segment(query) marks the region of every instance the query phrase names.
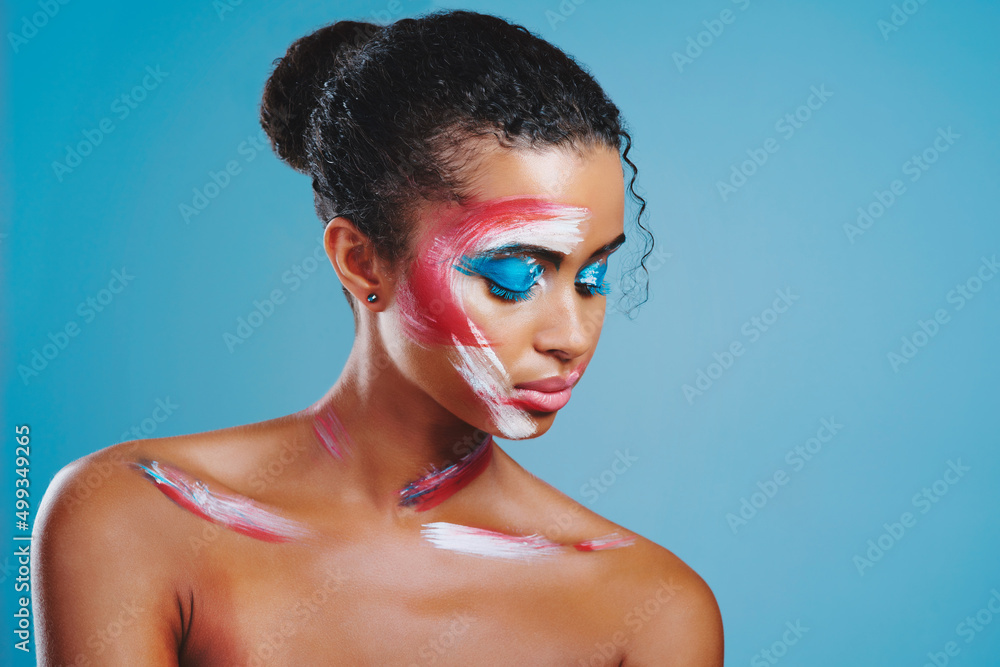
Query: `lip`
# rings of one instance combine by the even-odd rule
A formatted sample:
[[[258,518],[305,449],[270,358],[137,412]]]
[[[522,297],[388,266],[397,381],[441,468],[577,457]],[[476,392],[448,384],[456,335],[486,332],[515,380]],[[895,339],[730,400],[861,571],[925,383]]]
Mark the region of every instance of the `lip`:
[[[535,381],[522,383],[515,386],[512,393],[512,398],[514,402],[528,409],[543,412],[554,412],[564,407],[570,400],[573,386],[580,377],[580,370],[575,370],[565,377],[555,376]]]
[[[523,389],[546,393],[558,393],[573,386],[580,377],[580,370],[574,370],[566,376],[554,376],[535,381],[520,383],[514,386],[515,389]]]
[[[554,412],[564,407],[570,401],[572,387],[568,387],[560,391],[554,392],[544,392],[531,389],[515,388],[513,392],[513,402],[526,409],[544,412]]]

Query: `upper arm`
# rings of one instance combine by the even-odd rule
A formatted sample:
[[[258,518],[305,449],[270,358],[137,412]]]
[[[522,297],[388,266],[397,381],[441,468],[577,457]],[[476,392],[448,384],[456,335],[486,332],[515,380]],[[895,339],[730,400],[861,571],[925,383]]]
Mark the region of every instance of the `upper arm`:
[[[56,475],[41,504],[35,526],[32,565],[32,587],[35,605],[38,660],[40,665],[177,665],[177,640],[173,618],[177,613],[176,593],[164,560],[162,538],[156,534],[154,517],[134,474],[119,461],[82,460],[69,465]]]
[[[665,563],[657,568],[656,577],[657,583],[647,589],[646,598],[652,602],[645,608],[653,612],[643,616],[643,626],[637,629],[636,635],[624,664],[633,667],[649,665],[668,665],[672,667],[722,667],[724,652],[723,624],[718,603],[710,588],[696,572],[675,558],[672,563]]]

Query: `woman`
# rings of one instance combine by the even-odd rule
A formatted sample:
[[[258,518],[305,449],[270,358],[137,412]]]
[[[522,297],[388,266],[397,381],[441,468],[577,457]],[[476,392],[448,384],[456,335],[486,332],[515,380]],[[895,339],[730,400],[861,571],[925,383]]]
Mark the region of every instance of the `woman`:
[[[344,369],[329,393],[300,413],[261,423],[186,436],[121,443],[74,462],[57,475],[40,511],[36,565],[39,653],[42,664],[161,665],[362,665],[722,665],[722,626],[715,598],[700,577],[670,552],[598,516],[522,469],[492,440],[534,438],[548,431],[595,352],[605,310],[607,260],[623,242],[625,134],[616,109],[593,79],[563,52],[519,27],[488,15],[451,10],[381,27],[344,20],[293,43],[266,83],[260,118],[279,157],[312,178],[317,213],[325,225],[325,247],[355,316],[356,341]],[[80,479],[96,490],[83,501],[70,492]]]

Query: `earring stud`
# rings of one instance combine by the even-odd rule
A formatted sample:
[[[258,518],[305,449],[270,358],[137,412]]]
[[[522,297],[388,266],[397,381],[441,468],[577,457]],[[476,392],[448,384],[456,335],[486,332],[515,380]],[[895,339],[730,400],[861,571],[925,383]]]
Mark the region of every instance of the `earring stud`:
[[[376,294],[372,293],[367,296],[367,301],[370,303],[374,303],[377,299],[378,298]]]

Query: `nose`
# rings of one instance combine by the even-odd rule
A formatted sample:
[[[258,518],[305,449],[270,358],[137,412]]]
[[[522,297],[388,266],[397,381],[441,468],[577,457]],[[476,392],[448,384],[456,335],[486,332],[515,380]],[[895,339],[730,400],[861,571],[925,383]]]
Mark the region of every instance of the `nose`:
[[[560,289],[551,292],[540,306],[534,338],[535,349],[544,354],[556,356],[560,361],[571,361],[589,352],[598,339],[603,322],[604,310],[598,302],[586,299],[577,293],[575,289]]]

